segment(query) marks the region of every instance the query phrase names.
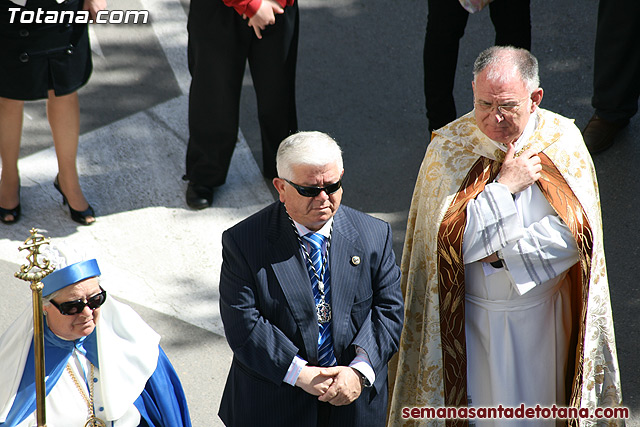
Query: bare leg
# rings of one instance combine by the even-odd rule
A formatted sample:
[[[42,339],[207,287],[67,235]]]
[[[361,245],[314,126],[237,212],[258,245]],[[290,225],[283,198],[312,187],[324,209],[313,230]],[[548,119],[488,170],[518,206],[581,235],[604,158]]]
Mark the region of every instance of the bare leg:
[[[70,205],[74,210],[83,211],[87,209],[89,205],[82,192],[79,182],[79,178],[76,166],[77,151],[79,139],[79,104],[77,92],[63,96],[56,96],[50,89],[47,104],[47,114],[53,137],[59,171],[59,184]],[[95,218],[87,216],[87,223],[95,222]]]
[[[2,162],[2,166],[0,176],[0,207],[7,209],[12,209],[18,206],[19,202],[19,179],[18,162],[23,120],[23,110],[24,102],[0,97],[0,157]],[[12,215],[6,215],[3,220],[10,221],[14,219]]]

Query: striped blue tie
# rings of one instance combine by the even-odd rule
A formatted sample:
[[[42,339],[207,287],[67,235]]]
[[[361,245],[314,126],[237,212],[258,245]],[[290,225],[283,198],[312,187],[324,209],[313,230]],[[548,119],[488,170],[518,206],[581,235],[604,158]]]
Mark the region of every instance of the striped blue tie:
[[[324,276],[322,273],[322,247],[325,240],[324,236],[318,233],[310,233],[302,237],[311,245],[310,258],[316,272],[324,284],[325,300],[329,305],[331,301],[330,294],[330,277],[328,265],[325,267]],[[332,366],[336,365],[336,360],[333,349],[333,345],[331,333],[331,321],[324,323],[319,323],[318,349],[319,363],[320,366]],[[307,268],[311,280],[315,303],[318,304],[322,301],[318,285],[318,280],[310,264]]]

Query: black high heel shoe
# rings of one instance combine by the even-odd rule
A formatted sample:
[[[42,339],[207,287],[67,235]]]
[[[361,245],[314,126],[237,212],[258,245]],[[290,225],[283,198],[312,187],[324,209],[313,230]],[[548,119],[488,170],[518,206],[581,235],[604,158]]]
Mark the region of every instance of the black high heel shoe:
[[[11,209],[7,209],[0,207],[0,221],[5,224],[13,224],[17,222],[20,218],[21,212],[21,206],[19,203],[15,208]],[[12,220],[6,220],[5,218],[10,215],[14,217],[13,218]]]
[[[12,209],[8,209],[0,207],[0,222],[7,224],[12,224],[16,223],[20,219],[21,213],[21,206],[19,202],[16,207]],[[6,220],[6,217],[10,215],[14,218],[11,220]],[[18,190],[18,199],[20,199],[20,187]]]
[[[63,205],[68,205],[70,214],[72,220],[83,225],[92,225],[95,220],[95,214],[93,209],[89,204],[87,209],[83,211],[78,211],[72,208],[69,203],[65,195],[62,191],[59,184],[58,174],[53,183],[54,186],[58,192],[62,195],[63,199]],[[87,217],[93,217],[94,221],[90,222],[87,221]]]

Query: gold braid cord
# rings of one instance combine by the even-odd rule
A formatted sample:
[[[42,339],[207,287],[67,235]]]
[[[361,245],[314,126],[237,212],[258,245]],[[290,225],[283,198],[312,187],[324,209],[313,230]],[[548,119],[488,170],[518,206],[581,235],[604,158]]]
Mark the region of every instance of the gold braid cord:
[[[90,364],[91,366],[89,383],[89,388],[90,392],[88,397],[69,364],[67,364],[66,369],[68,373],[71,377],[77,389],[87,405],[89,417],[85,423],[85,427],[106,427],[106,423],[95,416],[94,403],[94,365]]]

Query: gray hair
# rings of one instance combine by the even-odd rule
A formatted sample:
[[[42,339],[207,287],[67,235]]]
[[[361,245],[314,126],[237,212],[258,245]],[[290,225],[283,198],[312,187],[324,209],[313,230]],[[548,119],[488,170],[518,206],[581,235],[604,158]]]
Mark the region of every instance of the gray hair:
[[[504,70],[490,69],[487,75],[488,80],[504,81],[517,72],[520,78],[524,83],[530,93],[537,89],[540,83],[539,78],[538,60],[527,50],[510,46],[493,46],[480,53],[474,63],[473,69],[474,83],[479,74],[484,70],[488,68],[493,68],[498,65],[512,65],[512,73],[505,74]]]
[[[46,296],[43,296],[42,299],[43,306],[47,306],[51,305],[51,300],[55,299],[61,292],[61,290],[58,290]]]
[[[343,169],[342,151],[336,141],[325,133],[314,131],[309,132],[299,132],[290,136],[283,140],[278,149],[276,157],[277,172],[279,177],[285,179],[293,180],[293,167],[299,165],[322,166],[337,163],[340,170]]]

